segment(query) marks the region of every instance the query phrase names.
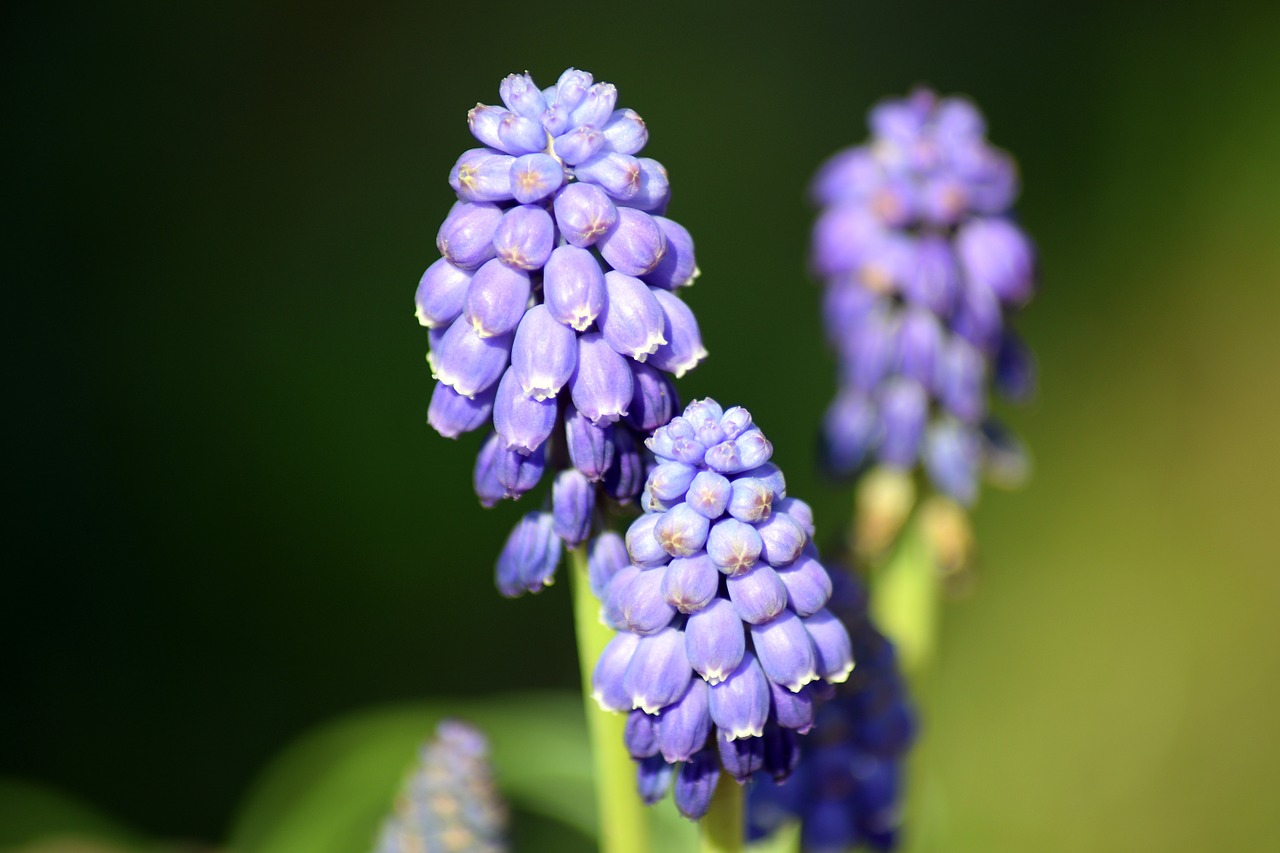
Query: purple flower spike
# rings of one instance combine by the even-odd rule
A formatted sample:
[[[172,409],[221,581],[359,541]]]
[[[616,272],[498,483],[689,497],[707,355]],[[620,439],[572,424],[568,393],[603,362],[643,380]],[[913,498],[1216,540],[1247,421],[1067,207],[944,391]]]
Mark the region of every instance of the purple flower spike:
[[[824,324],[840,362],[840,390],[823,423],[823,450],[830,469],[852,475],[873,460],[907,471],[923,463],[933,487],[967,502],[976,497],[976,465],[972,436],[987,416],[989,387],[1017,402],[1025,386],[1027,358],[1007,360],[1010,321],[1034,293],[1036,265],[1032,242],[1014,222],[1010,208],[1019,186],[1012,158],[987,143],[985,122],[973,104],[920,89],[907,98],[878,105],[870,116],[872,138],[865,144],[836,154],[818,171],[812,195],[822,207],[812,233],[811,267],[825,281]]]
[[[496,583],[501,594],[507,597],[515,597],[527,591],[536,592],[549,583],[559,560],[560,546],[554,535],[552,518],[549,513],[535,512],[524,516],[511,533],[497,563],[496,570]]]
[[[458,202],[453,208],[438,232],[436,244],[441,254],[456,266],[465,269],[474,269],[495,256],[493,239],[503,218],[502,210],[494,204],[479,202]]]
[[[555,479],[552,492],[552,499],[555,533],[571,549],[585,541],[589,535],[596,498],[595,490],[590,481],[578,470],[570,468],[560,472]]]
[[[687,505],[682,503],[663,513],[654,530],[660,543],[667,553],[674,557],[688,557],[701,552],[706,541],[710,523],[708,519]]]
[[[606,647],[594,669],[592,681],[593,689],[592,696],[600,707],[606,711],[629,712],[633,706],[629,694],[624,685],[625,675],[640,642],[640,637],[627,631],[616,635]]]
[[[684,632],[669,626],[654,634],[641,637],[624,676],[624,687],[631,699],[631,707],[640,709],[649,714],[656,714],[679,699],[685,692],[693,673],[685,654]]]
[[[684,695],[672,705],[663,710],[658,720],[657,731],[658,746],[665,760],[672,763],[691,760],[694,754],[703,749],[711,732],[712,723],[709,712],[709,690],[705,682],[700,679],[691,679]]]
[[[675,286],[690,274],[692,239],[677,223],[641,211],[665,212],[670,190],[667,173],[658,161],[636,159],[649,134],[638,113],[618,106],[616,87],[569,68],[554,85],[540,89],[528,74],[511,74],[499,86],[503,107],[478,104],[468,114],[468,127],[481,145],[461,153],[448,176],[457,199],[436,235],[441,256],[422,276],[415,294],[415,316],[427,330],[427,363],[436,382],[427,421],[451,438],[491,420],[495,431],[486,436],[475,462],[474,485],[483,505],[517,498],[537,485],[550,461],[552,532],[572,547],[587,541],[612,542],[613,557],[630,560],[617,537],[592,540],[593,525],[640,497],[648,509],[676,507],[683,492],[663,501],[644,482],[654,463],[639,443],[669,421],[679,406],[671,375],[683,373],[704,356],[693,315],[681,305],[666,306],[638,276],[652,274],[664,256],[669,233],[682,257],[654,280]],[[634,583],[613,583],[603,616],[616,628],[628,623],[641,632],[662,629],[678,612],[664,597],[661,571]],[[701,549],[711,518],[684,509],[669,518],[663,540],[677,553],[692,556]],[[605,549],[590,567],[597,592],[610,579],[640,580],[638,566],[621,569]],[[652,531],[636,557],[646,568],[664,566],[670,558]],[[674,446],[674,461],[698,464],[704,451],[691,432]],[[504,568],[507,589],[550,582],[551,574],[529,583]],[[680,483],[657,484],[657,492],[686,489],[696,471],[688,469]],[[661,347],[668,347],[656,364],[644,364]],[[563,436],[551,436],[562,421]]]
[[[663,337],[664,317],[662,309],[650,289],[637,279],[614,270],[605,275],[607,297],[604,309],[599,318],[599,327],[605,340],[616,352],[640,362],[644,361],[662,345],[668,341]]]
[[[649,363],[659,369],[673,374],[678,378],[693,368],[709,354],[703,345],[697,321],[688,306],[675,295],[661,289],[653,289],[653,293],[661,307],[665,318],[662,333],[666,343],[660,346],[649,358]]]
[[[719,588],[720,574],[715,565],[704,552],[694,556],[672,559],[663,575],[662,593],[665,600],[682,613],[691,614],[703,609],[714,600]],[[685,640],[688,645],[688,633]]]
[[[524,394],[536,400],[554,399],[571,378],[577,359],[577,338],[573,331],[555,320],[545,305],[536,305],[526,311],[514,337],[511,356],[512,369]]]
[[[710,529],[707,540],[707,552],[718,567],[726,574],[736,574],[746,571],[752,567],[760,556],[763,545],[761,535],[754,527],[729,517],[716,522]]]
[[[449,325],[462,313],[473,272],[456,267],[444,258],[440,258],[424,272],[415,295],[416,316],[423,327],[432,328]]]
[[[647,805],[654,805],[664,797],[669,789],[674,775],[674,767],[666,762],[659,754],[638,762],[637,777],[637,790],[643,802]]]
[[[597,245],[604,259],[619,272],[632,276],[641,276],[653,271],[667,251],[664,233],[654,218],[643,212],[629,207],[618,208],[618,218],[613,227],[598,240]]]
[[[475,274],[468,289],[465,306],[465,314],[476,334],[483,339],[514,331],[523,317],[529,297],[531,286],[528,273],[520,269],[514,269],[496,258],[485,263]]]
[[[636,196],[640,188],[641,168],[637,159],[631,156],[609,151],[603,151],[576,167],[575,172],[577,179],[597,185],[613,198],[622,201],[628,201]]]
[[[654,634],[668,626],[676,614],[676,610],[667,602],[662,594],[662,584],[665,573],[659,568],[641,570],[627,587],[622,595],[621,610],[622,619],[628,629],[642,636]]]
[[[645,567],[653,567],[665,565],[669,561],[670,557],[659,541],[655,530],[662,516],[657,514],[645,514],[632,523],[626,534],[626,548],[634,565]]]
[[[555,425],[557,408],[554,398],[538,400],[525,396],[513,369],[508,369],[499,383],[493,406],[494,425],[506,448],[528,454],[539,448],[550,435]]]
[[[754,655],[749,651],[744,654],[737,668],[724,680],[710,688],[710,712],[712,719],[726,737],[732,739],[762,736],[770,708],[770,687],[764,671]]]
[[[654,220],[662,230],[665,240],[667,251],[654,269],[642,277],[647,284],[670,290],[691,285],[698,274],[692,237],[684,227],[673,221],[660,216],[653,216]]]
[[[618,219],[618,211],[611,199],[600,187],[589,183],[573,183],[557,194],[554,204],[555,218],[561,234],[573,246],[584,248],[592,245],[615,225]]]
[[[475,396],[497,382],[504,372],[508,361],[512,342],[512,335],[500,335],[493,337],[482,337],[473,330],[470,321],[464,316],[457,319],[448,329],[435,353],[435,378],[464,396]]]
[[[786,589],[788,606],[801,617],[810,616],[825,607],[832,594],[832,585],[830,576],[811,550],[807,547],[805,551],[792,565],[777,570],[777,574]]]
[[[648,139],[648,132],[644,122],[636,112],[630,109],[622,109],[614,111],[603,127],[603,132],[611,149],[623,154],[635,154],[644,147]]]
[[[695,821],[702,819],[710,808],[711,801],[721,773],[716,752],[709,750],[704,750],[681,766],[675,780],[673,797],[677,808],[684,817]]]
[[[685,627],[686,655],[693,669],[711,685],[719,684],[738,668],[746,649],[745,638],[741,623],[731,602],[723,598],[716,598],[701,609],[690,614]]]
[[[428,423],[441,435],[448,438],[455,438],[464,433],[477,429],[487,421],[492,411],[496,388],[492,387],[470,398],[461,395],[448,386],[437,382],[428,411]]]
[[[614,422],[626,414],[633,393],[632,374],[625,358],[614,351],[599,333],[588,333],[580,336],[577,364],[569,383],[570,396],[576,409],[596,426]]]
[[[649,433],[667,423],[671,418],[678,406],[678,397],[671,381],[659,370],[651,366],[637,362],[631,365],[633,376],[633,396],[626,420],[629,425],[643,433]]]
[[[498,258],[510,266],[525,270],[537,270],[548,262],[555,243],[555,226],[550,215],[542,207],[533,205],[520,205],[505,212],[494,235],[493,244]]]
[[[474,202],[502,202],[512,199],[511,168],[515,158],[486,148],[477,148],[465,152],[458,160],[449,176],[450,185],[462,200]]]
[[[783,610],[776,619],[761,625],[752,625],[750,629],[754,647],[762,668],[769,680],[784,686],[794,693],[805,685],[819,678],[815,649],[803,622],[790,610]]]
[[[819,677],[831,684],[844,683],[854,668],[854,661],[851,641],[845,626],[829,610],[823,609],[801,620],[812,641],[816,656],[816,665]]]
[[[593,482],[601,481],[614,462],[616,448],[613,438],[614,427],[610,425],[597,427],[571,405],[566,408],[565,419],[565,429],[566,443],[570,459],[575,468]]]
[[[590,542],[588,553],[588,574],[590,587],[596,598],[603,598],[604,591],[612,578],[624,567],[630,564],[624,542],[619,535],[611,531],[605,531]]]
[[[565,178],[563,166],[555,158],[543,153],[536,153],[522,156],[514,160],[509,173],[509,185],[514,199],[522,204],[528,204],[545,199],[561,187]]]
[[[762,624],[776,618],[787,605],[787,589],[773,568],[767,565],[757,565],[749,571],[729,577],[726,584],[729,596],[738,617],[741,621],[752,624]]]

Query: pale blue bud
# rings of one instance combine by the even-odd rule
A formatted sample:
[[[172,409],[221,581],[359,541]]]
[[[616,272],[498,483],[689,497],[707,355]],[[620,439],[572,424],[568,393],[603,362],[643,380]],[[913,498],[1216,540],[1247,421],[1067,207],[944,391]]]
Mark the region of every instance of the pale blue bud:
[[[614,422],[627,413],[633,391],[632,373],[625,358],[614,351],[599,333],[587,333],[579,337],[577,365],[569,383],[570,396],[576,409],[597,426]]]
[[[542,93],[536,86],[528,73],[522,75],[512,74],[505,78],[499,85],[499,93],[502,100],[509,110],[532,120],[539,120],[548,106]]]
[[[854,668],[854,661],[851,640],[845,626],[829,610],[823,609],[800,620],[810,636],[815,653],[817,674],[829,684],[839,684],[845,682]]]
[[[455,438],[460,435],[478,428],[488,420],[493,408],[494,395],[496,390],[493,386],[469,398],[461,395],[442,383],[437,383],[433,392],[428,411],[427,421],[438,433],[447,438]]]
[[[649,475],[647,482],[648,487],[655,497],[664,502],[676,502],[685,495],[698,472],[697,468],[674,461],[665,461],[658,464]]]
[[[684,633],[673,627],[667,627],[656,633],[641,637],[624,676],[624,687],[631,700],[631,708],[640,708],[647,714],[655,714],[681,697],[694,673],[685,655]]]
[[[716,520],[726,511],[731,494],[732,488],[729,480],[716,472],[703,470],[697,473],[690,484],[685,497],[686,502],[697,511],[709,519]]]
[[[765,520],[771,515],[774,496],[772,491],[759,479],[747,477],[738,477],[731,483],[732,494],[727,511],[736,519],[749,523]]]
[[[794,692],[818,678],[817,663],[814,645],[801,619],[789,610],[784,609],[775,619],[760,625],[751,625],[750,630],[754,649],[765,675],[772,681],[785,687]]]
[[[639,760],[657,755],[659,751],[657,725],[659,717],[650,716],[639,710],[632,710],[628,715],[624,735],[624,741],[632,758]]]
[[[729,739],[724,732],[717,731],[716,741],[721,761],[725,771],[742,784],[763,767],[764,759],[764,743],[762,738],[741,738]]]
[[[582,473],[570,467],[560,472],[553,483],[552,502],[556,535],[571,549],[585,541],[590,532],[595,505],[596,489]]]
[[[451,324],[462,312],[473,273],[456,267],[443,256],[426,269],[420,281],[415,296],[416,316],[423,327],[434,328]]]
[[[567,405],[565,413],[565,429],[566,443],[571,463],[590,480],[596,482],[603,480],[606,473],[613,464],[615,453],[613,438],[614,429],[612,425],[598,427],[590,423],[589,419],[580,414],[572,405]]]
[[[624,685],[625,674],[641,639],[637,635],[627,632],[621,632],[614,636],[602,653],[593,671],[592,684],[592,696],[600,707],[606,711],[629,712],[633,707],[629,694]]]
[[[709,520],[686,504],[681,503],[661,514],[659,522],[655,527],[655,533],[663,548],[674,557],[688,557],[700,552],[705,544],[710,524]]]
[[[477,148],[465,152],[458,160],[449,175],[449,184],[462,200],[475,202],[502,202],[512,199],[511,171],[514,158],[487,148]]]
[[[774,502],[773,511],[786,513],[799,523],[811,540],[815,533],[814,518],[812,508],[805,502],[797,498],[785,497]]]
[[[604,308],[606,299],[605,278],[596,258],[587,250],[573,246],[560,246],[553,251],[545,267],[543,282],[545,304],[552,317],[558,322],[581,332],[589,327]]]
[[[665,234],[654,219],[646,213],[629,207],[620,207],[613,227],[598,240],[597,245],[606,262],[620,272],[630,276],[640,276],[650,272],[655,268],[666,252]]]
[[[642,277],[645,282],[653,286],[670,290],[692,284],[698,272],[694,252],[694,244],[691,236],[685,228],[672,220],[659,216],[653,216],[654,220],[662,230],[665,238],[666,252],[655,268]]]
[[[696,821],[702,819],[709,809],[721,773],[716,752],[709,750],[704,750],[693,757],[691,761],[682,764],[675,780],[673,798],[678,811],[688,819]]]
[[[498,133],[498,126],[503,116],[507,114],[507,111],[497,107],[478,103],[468,114],[468,127],[473,136],[488,148],[505,150]]]
[[[675,767],[667,763],[660,755],[656,755],[639,762],[637,766],[637,790],[643,802],[647,805],[654,805],[664,797],[669,789],[675,772]]]
[[[497,479],[497,454],[501,451],[500,440],[496,433],[491,433],[482,445],[477,457],[473,472],[473,487],[483,507],[492,507],[506,496],[506,489]]]
[[[613,198],[624,201],[634,198],[640,190],[641,168],[636,158],[631,156],[609,151],[603,151],[575,168],[575,175],[579,181],[585,181],[599,186]]]
[[[666,342],[649,356],[648,363],[679,378],[692,369],[709,354],[703,345],[697,321],[689,307],[675,295],[663,289],[655,288],[652,292],[662,309],[664,315],[663,336]]]
[[[720,573],[708,555],[701,553],[693,556],[672,559],[667,567],[663,578],[662,593],[666,601],[682,613],[691,614],[703,609],[714,599],[719,589]]]
[[[685,629],[685,653],[690,664],[709,684],[716,685],[720,683],[739,667],[745,652],[745,636],[741,622],[731,602],[726,599],[717,597],[712,599],[706,606],[689,614]]]
[[[777,573],[769,566],[759,563],[748,571],[730,576],[727,580],[727,590],[737,615],[744,623],[757,624],[768,622],[778,616],[787,605],[787,590]]]
[[[510,167],[509,182],[512,195],[521,205],[539,201],[551,195],[564,183],[565,177],[563,166],[552,156],[542,153],[522,155]]]
[[[825,607],[832,594],[832,582],[829,574],[817,558],[816,552],[811,545],[805,548],[800,557],[790,565],[777,570],[776,574],[786,588],[788,606],[800,616],[810,616]]]
[[[643,515],[631,524],[626,534],[626,547],[633,563],[638,566],[647,567],[663,566],[670,560],[669,556],[658,540],[655,529],[662,516],[661,514],[652,513]]]
[[[508,112],[502,116],[498,123],[497,132],[502,148],[511,154],[518,155],[542,151],[546,147],[547,141],[546,134],[538,121]]]
[[[614,111],[603,127],[603,133],[611,149],[623,154],[635,154],[644,147],[648,139],[648,133],[644,122],[636,112],[630,109],[619,109]]]
[[[555,241],[555,226],[549,213],[540,206],[530,205],[519,205],[506,211],[494,235],[493,242],[497,257],[507,264],[525,270],[535,270],[545,266],[552,252]]]
[[[614,84],[601,82],[590,86],[582,100],[573,110],[571,114],[571,120],[576,125],[588,124],[597,127],[603,127],[612,113],[616,104],[617,92]]]
[[[527,591],[536,592],[551,583],[560,555],[560,546],[554,535],[550,513],[533,512],[525,515],[511,532],[496,564],[496,584],[501,594],[507,597],[515,597]]]
[[[607,531],[597,536],[589,543],[588,554],[588,577],[591,590],[597,599],[602,599],[610,580],[624,567],[631,564],[622,538],[615,532]]]
[[[662,710],[657,722],[657,742],[662,755],[670,763],[691,760],[695,754],[703,749],[711,732],[711,720],[709,712],[709,689],[702,679],[690,679],[685,694],[673,704]]]
[[[500,447],[495,454],[495,471],[498,480],[506,490],[506,497],[516,499],[537,485],[545,468],[545,443],[527,455],[515,450],[505,450]]]
[[[707,552],[718,567],[726,574],[738,574],[752,567],[760,556],[763,544],[760,533],[752,526],[731,518],[717,521],[710,529],[707,540]]]
[[[766,520],[755,525],[763,543],[759,558],[775,567],[788,564],[797,559],[809,538],[801,525],[788,515],[781,513],[774,513]]]
[[[524,315],[531,290],[530,274],[521,269],[516,269],[497,259],[491,259],[475,272],[467,292],[464,314],[475,333],[482,339],[514,332]]]
[[[553,145],[556,156],[570,165],[576,165],[590,159],[600,152],[605,143],[605,136],[600,130],[589,125],[582,125],[556,138]]]
[[[599,316],[598,325],[605,340],[619,354],[643,362],[667,340],[663,336],[664,317],[662,309],[650,289],[637,279],[614,270],[605,274],[607,296],[604,309]]]
[[[435,378],[464,396],[474,396],[495,384],[502,375],[509,360],[513,336],[509,334],[492,337],[482,337],[475,333],[469,320],[462,315],[448,328],[434,354]]]
[[[482,202],[458,202],[453,207],[438,231],[436,245],[441,254],[456,266],[466,269],[474,269],[495,256],[493,239],[503,218],[502,210],[493,204]]]
[[[544,304],[533,306],[526,311],[515,334],[511,354],[511,367],[519,381],[522,392],[536,400],[553,399],[572,376],[577,357],[577,337],[571,329],[557,322]]]
[[[675,608],[666,601],[662,594],[662,585],[665,572],[663,567],[641,570],[627,586],[621,604],[621,613],[624,624],[632,631],[643,636],[656,633],[671,624],[676,614]]]
[[[766,675],[756,657],[751,651],[746,651],[737,667],[722,681],[711,686],[709,708],[712,720],[728,740],[762,736],[770,708],[770,692]]]
[[[563,189],[555,198],[554,207],[556,221],[562,235],[573,246],[584,248],[593,244],[613,227],[618,218],[618,210],[614,203],[600,187],[590,183],[573,183]]]
[[[778,725],[784,728],[794,730],[801,734],[807,733],[813,726],[815,718],[815,703],[811,685],[796,692],[792,692],[770,681],[770,689],[774,712],[774,717]]]
[[[666,374],[648,365],[637,362],[631,365],[633,376],[633,395],[626,421],[640,433],[650,433],[667,423],[679,406],[679,400],[673,385]]]
[[[665,168],[658,161],[648,158],[637,158],[640,169],[639,184],[636,194],[625,202],[627,206],[657,214],[664,213],[670,198],[669,178]]]

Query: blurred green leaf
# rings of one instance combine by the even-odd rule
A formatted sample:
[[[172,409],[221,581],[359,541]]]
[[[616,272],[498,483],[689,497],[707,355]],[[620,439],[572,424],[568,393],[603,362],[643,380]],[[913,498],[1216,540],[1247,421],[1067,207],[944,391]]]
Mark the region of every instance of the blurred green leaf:
[[[35,843],[51,844],[55,841],[64,849],[113,851],[126,848],[137,848],[140,843],[137,835],[109,816],[69,795],[52,788],[19,779],[0,778],[0,850],[13,851]]]
[[[444,717],[457,717],[480,727],[488,738],[499,784],[512,809],[543,815],[594,839],[596,830],[590,759],[580,698],[575,694],[534,693],[496,696],[484,701],[434,702],[365,711],[326,725],[302,737],[272,762],[253,785],[232,828],[229,848],[237,853],[347,853],[369,849],[420,744]],[[667,805],[654,810],[654,834],[665,851],[691,847],[694,829]]]

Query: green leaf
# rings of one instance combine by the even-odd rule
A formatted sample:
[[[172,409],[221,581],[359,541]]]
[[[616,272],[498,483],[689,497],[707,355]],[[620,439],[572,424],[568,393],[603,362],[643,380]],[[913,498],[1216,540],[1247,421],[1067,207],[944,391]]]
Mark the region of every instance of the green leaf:
[[[0,778],[0,850],[13,851],[42,840],[58,839],[67,843],[64,849],[72,850],[72,838],[80,845],[77,849],[114,853],[128,849],[137,849],[141,846],[138,836],[123,825],[100,811],[56,789],[14,778]]]

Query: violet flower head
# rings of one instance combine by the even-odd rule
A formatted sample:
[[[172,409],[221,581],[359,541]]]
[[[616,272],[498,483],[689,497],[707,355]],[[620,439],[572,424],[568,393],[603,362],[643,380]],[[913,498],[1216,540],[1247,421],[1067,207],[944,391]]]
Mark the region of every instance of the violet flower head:
[[[985,121],[972,103],[919,89],[903,100],[880,103],[870,114],[871,140],[836,154],[819,170],[811,192],[822,209],[813,231],[811,266],[827,287],[823,320],[838,357],[840,390],[823,423],[827,464],[835,473],[850,473],[875,462],[906,471],[921,463],[938,490],[968,505],[977,497],[978,480],[997,451],[983,436],[1009,433],[993,423],[988,411],[988,388],[1018,402],[1034,392],[1034,368],[1030,354],[1009,323],[1033,295],[1036,263],[1032,243],[1010,216],[1019,183],[1012,158],[987,143]]]
[[[892,644],[880,634],[868,619],[866,593],[858,581],[844,571],[835,571],[835,589],[830,606],[847,625],[859,666],[848,680],[836,688],[834,697],[818,709],[813,730],[801,741],[799,762],[792,776],[777,786],[762,778],[753,783],[748,796],[748,832],[753,840],[766,836],[787,822],[800,821],[803,848],[808,851],[844,851],[863,846],[877,851],[894,849],[901,818],[902,777],[906,754],[915,737],[916,723]]]
[[[575,547],[589,537],[597,508],[608,501],[626,503],[637,497],[644,475],[643,436],[667,422],[678,406],[671,380],[696,366],[706,356],[695,316],[675,292],[697,278],[693,241],[686,229],[665,216],[670,193],[668,174],[658,161],[638,156],[649,138],[644,121],[632,110],[618,107],[616,87],[570,68],[550,87],[539,89],[528,74],[507,76],[498,89],[503,106],[478,105],[468,113],[468,126],[480,145],[463,153],[448,176],[457,199],[436,236],[440,257],[424,273],[415,296],[417,318],[430,332],[428,362],[436,380],[427,422],[449,439],[492,424],[475,469],[475,489],[484,505],[523,495],[551,473],[557,487],[547,512],[527,514],[511,535],[498,566],[498,586],[506,596],[539,589],[552,582],[562,546]]]
[[[603,590],[603,618],[618,632],[597,663],[592,692],[603,709],[629,714],[625,742],[639,766],[637,783],[646,802],[653,802],[672,786],[677,807],[690,819],[701,818],[724,771],[741,783],[761,769],[779,780],[790,774],[798,754],[797,735],[812,727],[816,704],[830,685],[846,681],[855,664],[846,628],[826,609],[832,583],[813,546],[812,512],[806,504],[787,495],[783,474],[771,461],[772,445],[742,407],[725,410],[708,398],[693,403],[645,442],[656,458],[640,500],[645,513],[633,523],[625,539],[631,564],[615,572]]]
[[[446,850],[462,853],[501,853],[506,850],[507,810],[498,793],[488,758],[488,745],[482,734],[467,724],[454,720],[444,720],[438,726],[435,736],[421,748],[418,764],[403,785],[392,815],[385,821],[374,853],[419,853],[423,851]]]

